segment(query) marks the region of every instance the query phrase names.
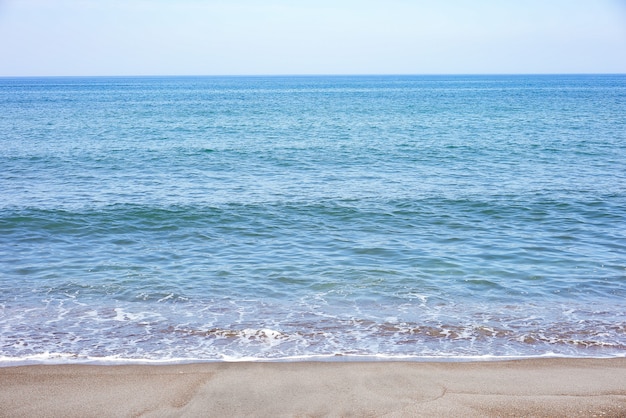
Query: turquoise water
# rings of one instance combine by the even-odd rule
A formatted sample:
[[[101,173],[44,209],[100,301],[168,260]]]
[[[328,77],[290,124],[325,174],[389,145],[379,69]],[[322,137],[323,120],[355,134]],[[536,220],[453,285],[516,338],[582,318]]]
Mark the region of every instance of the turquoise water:
[[[603,76],[499,76],[0,78],[0,362],[168,361],[260,359],[363,358],[458,359],[551,356],[608,357],[626,355],[626,75]]]

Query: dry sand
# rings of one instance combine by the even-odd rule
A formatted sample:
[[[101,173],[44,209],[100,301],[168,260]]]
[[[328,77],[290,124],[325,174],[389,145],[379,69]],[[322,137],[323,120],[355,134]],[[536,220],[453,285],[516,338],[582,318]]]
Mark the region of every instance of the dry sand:
[[[73,365],[0,367],[0,417],[87,417],[94,416],[119,417],[142,416],[151,417],[308,416],[444,416],[448,417],[497,416],[551,416],[619,416],[626,417],[626,359],[541,359],[514,361],[458,363],[380,362],[217,363],[147,366],[97,366]]]

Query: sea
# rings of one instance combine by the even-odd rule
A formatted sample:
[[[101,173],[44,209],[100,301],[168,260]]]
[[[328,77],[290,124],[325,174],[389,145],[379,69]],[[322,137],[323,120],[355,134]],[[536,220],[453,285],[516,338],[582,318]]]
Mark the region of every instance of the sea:
[[[0,78],[0,365],[48,363],[165,363],[227,361],[377,360],[452,361],[548,357],[626,357],[626,75],[425,75],[403,76],[74,77]]]

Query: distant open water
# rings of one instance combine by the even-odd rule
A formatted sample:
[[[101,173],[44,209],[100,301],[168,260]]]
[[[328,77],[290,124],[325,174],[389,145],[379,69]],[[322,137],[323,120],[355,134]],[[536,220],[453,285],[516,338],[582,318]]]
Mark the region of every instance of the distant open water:
[[[34,362],[196,361],[255,359],[453,359],[552,356],[607,357],[626,355],[626,75],[595,76],[168,77],[157,78],[0,78],[0,365]]]

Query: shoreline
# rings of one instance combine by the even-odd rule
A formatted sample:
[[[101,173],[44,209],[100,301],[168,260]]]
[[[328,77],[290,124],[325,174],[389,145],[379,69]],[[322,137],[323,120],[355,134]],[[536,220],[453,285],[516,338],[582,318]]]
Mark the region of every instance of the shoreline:
[[[477,416],[626,416],[626,358],[615,358],[539,358],[493,361],[351,361],[217,362],[149,365],[141,364],[111,365],[76,364],[0,366],[0,416],[176,416]]]
[[[519,361],[548,360],[611,360],[626,359],[626,355],[622,356],[601,356],[595,357],[591,356],[585,357],[551,355],[525,356],[452,356],[448,357],[436,356],[429,357],[405,356],[353,355],[317,355],[269,358],[253,357],[210,359],[179,358],[167,359],[130,358],[104,357],[89,357],[83,358],[59,355],[44,359],[38,358],[30,358],[24,359],[8,358],[0,359],[0,370],[7,368],[33,366],[162,366],[217,364],[233,364],[244,363],[248,364],[265,363],[401,363],[495,363]]]

